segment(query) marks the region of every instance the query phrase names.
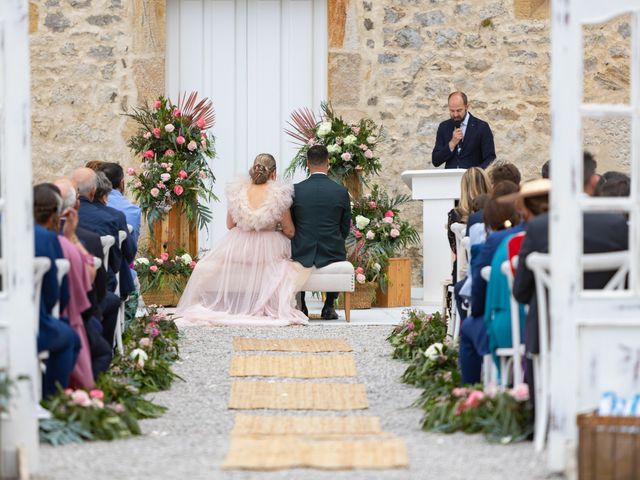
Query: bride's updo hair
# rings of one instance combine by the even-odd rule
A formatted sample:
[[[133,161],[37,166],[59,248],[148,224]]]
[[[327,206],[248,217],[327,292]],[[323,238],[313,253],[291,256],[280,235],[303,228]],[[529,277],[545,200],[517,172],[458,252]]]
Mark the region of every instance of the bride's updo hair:
[[[256,156],[254,163],[249,172],[250,177],[253,183],[257,185],[263,184],[267,182],[272,172],[276,171],[276,163],[275,159],[271,154],[265,153],[261,153]]]

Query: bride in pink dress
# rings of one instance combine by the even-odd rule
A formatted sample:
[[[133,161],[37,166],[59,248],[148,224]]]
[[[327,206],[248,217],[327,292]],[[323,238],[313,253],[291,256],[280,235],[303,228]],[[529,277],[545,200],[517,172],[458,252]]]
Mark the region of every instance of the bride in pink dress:
[[[228,203],[227,226],[230,230],[209,253],[196,266],[177,307],[178,325],[228,325],[281,326],[308,323],[307,317],[293,306],[295,294],[308,278],[309,271],[290,259],[291,250],[290,241],[295,231],[289,208],[292,202],[293,187],[276,181],[276,161],[270,154],[261,154],[256,157],[248,178],[239,179],[228,184],[226,191]]]

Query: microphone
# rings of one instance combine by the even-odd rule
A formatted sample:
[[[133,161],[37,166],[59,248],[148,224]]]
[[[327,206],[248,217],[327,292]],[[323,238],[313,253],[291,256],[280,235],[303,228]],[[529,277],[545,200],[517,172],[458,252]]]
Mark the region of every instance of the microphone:
[[[462,121],[458,120],[454,120],[454,129],[457,129],[461,127],[461,125]],[[457,152],[459,156],[462,148],[462,146],[463,140],[461,139],[459,143],[457,145]]]

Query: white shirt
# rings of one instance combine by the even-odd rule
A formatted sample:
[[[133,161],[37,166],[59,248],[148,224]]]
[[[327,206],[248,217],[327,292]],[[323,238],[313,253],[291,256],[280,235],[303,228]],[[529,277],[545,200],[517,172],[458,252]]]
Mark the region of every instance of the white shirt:
[[[469,113],[468,110],[460,126],[463,136],[465,135],[468,122],[469,118]]]

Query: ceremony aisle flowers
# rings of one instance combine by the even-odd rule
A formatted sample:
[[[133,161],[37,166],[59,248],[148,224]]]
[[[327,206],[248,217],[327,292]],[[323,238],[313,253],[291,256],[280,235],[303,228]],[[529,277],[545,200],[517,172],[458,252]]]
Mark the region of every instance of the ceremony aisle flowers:
[[[172,257],[166,252],[157,257],[140,257],[135,260],[134,265],[140,284],[140,290],[142,294],[152,290],[159,290],[168,288],[178,295],[180,295],[197,263],[197,258],[193,258],[187,253],[180,252]]]
[[[179,358],[178,329],[172,318],[150,305],[144,315],[135,318],[124,334],[123,341],[125,350],[123,355],[116,355],[109,371],[98,377],[95,390],[62,390],[42,403],[52,414],[54,418],[40,421],[40,435],[41,441],[57,445],[88,440],[111,440],[140,434],[138,419],[159,417],[166,411],[165,407],[156,404],[141,395],[168,389],[174,380],[180,377],[173,372],[172,366]]]
[[[470,433],[483,433],[490,441],[509,443],[526,439],[532,433],[528,419],[530,414],[528,401],[529,393],[526,384],[517,385],[512,389],[499,390],[495,385],[486,386],[484,391],[480,385],[461,386],[461,379],[458,367],[458,352],[456,344],[447,335],[447,324],[438,313],[431,315],[415,309],[407,309],[403,314],[401,323],[395,327],[387,339],[393,348],[393,357],[410,362],[402,377],[403,382],[417,386],[424,390],[414,405],[425,411],[421,423],[424,430],[449,433],[459,431]]]
[[[180,95],[177,105],[161,95],[151,106],[147,105],[137,108],[127,115],[139,124],[138,133],[130,138],[128,144],[131,150],[141,158],[140,170],[129,168],[126,173],[131,177],[129,185],[150,226],[156,221],[163,219],[174,206],[179,204],[189,221],[205,229],[212,218],[212,211],[203,203],[217,199],[212,190],[212,186],[215,179],[207,160],[215,157],[214,137],[206,132],[214,125],[215,117],[211,101],[205,98],[196,103],[197,92],[192,92],[188,97]]]
[[[354,124],[347,122],[337,115],[329,103],[323,102],[321,106],[321,114],[319,118],[310,110],[306,108],[294,111],[291,115],[291,119],[288,123],[291,128],[285,131],[299,145],[299,149],[286,171],[286,175],[291,176],[298,169],[307,170],[307,160],[306,155],[309,148],[314,145],[325,145],[329,153],[329,176],[343,185],[348,177],[376,175],[380,173],[382,166],[380,159],[375,152],[376,147],[382,139],[381,128],[370,119],[362,119]]]

